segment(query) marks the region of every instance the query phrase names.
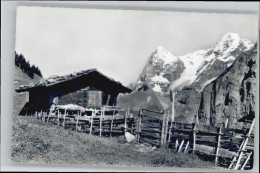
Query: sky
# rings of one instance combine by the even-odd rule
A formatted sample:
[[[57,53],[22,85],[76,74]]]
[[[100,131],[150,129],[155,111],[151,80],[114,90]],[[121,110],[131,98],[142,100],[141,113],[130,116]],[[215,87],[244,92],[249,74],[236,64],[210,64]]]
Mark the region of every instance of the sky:
[[[174,55],[181,55],[198,50],[213,47],[221,38],[225,33],[230,32],[238,33],[243,38],[244,38],[256,43],[258,34],[258,15],[249,14],[200,13],[160,11],[120,10],[84,9],[38,7],[21,7],[17,7],[16,30],[16,42],[15,49],[18,54],[23,54],[25,58],[29,60],[30,64],[34,64],[40,68],[44,78],[54,75],[64,75],[86,69],[95,68],[102,73],[118,81],[127,86],[131,83],[136,81],[150,55],[155,51],[158,46],[162,46],[168,50]]]

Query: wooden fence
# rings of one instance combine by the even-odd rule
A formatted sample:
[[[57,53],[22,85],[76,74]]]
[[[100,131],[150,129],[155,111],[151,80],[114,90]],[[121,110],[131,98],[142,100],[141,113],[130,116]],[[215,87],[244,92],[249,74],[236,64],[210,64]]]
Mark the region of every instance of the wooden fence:
[[[137,142],[143,142],[154,146],[171,149],[177,152],[180,152],[198,155],[207,160],[212,160],[217,165],[231,169],[251,169],[253,164],[254,144],[254,133],[253,129],[255,120],[252,121],[248,129],[235,129],[201,125],[193,123],[192,124],[173,122],[170,114],[163,111],[156,111],[145,109],[141,107],[136,119],[130,113],[130,109],[122,110],[118,110],[114,109],[112,115],[110,110],[109,116],[107,110],[92,110],[87,113],[83,114],[82,110],[73,110],[59,109],[53,114],[45,112],[35,112],[35,117],[41,118],[42,122],[52,122],[65,128],[72,128],[78,131],[82,131],[91,134],[102,136],[108,136],[123,135],[127,132],[130,132],[136,135]]]
[[[109,110],[96,110],[98,109],[89,110],[87,114],[86,111],[80,110],[58,109],[52,113],[50,112],[35,112],[35,117],[40,118],[42,122],[51,122],[54,124],[61,126],[65,128],[70,128],[74,130],[83,132],[95,135],[104,136],[109,136],[124,135],[126,131],[134,133],[135,129],[135,120],[129,110],[129,109],[124,110],[120,109],[116,109],[108,111]]]
[[[154,111],[141,108],[140,109],[137,122],[137,141],[148,143],[154,146],[168,148],[175,150],[177,152],[196,154],[203,157],[205,159],[214,161],[216,165],[219,165],[231,169],[251,169],[253,163],[252,154],[253,156],[254,138],[253,128],[255,119],[253,120],[249,129],[235,129],[202,125],[194,124],[196,123],[191,124],[172,122],[170,119],[170,114],[163,111]]]
[[[168,121],[166,114],[164,114],[164,111],[160,111],[160,112],[141,108],[138,115],[137,126],[137,132],[136,130],[137,136],[137,141],[140,142],[146,142],[158,147],[161,147],[165,145],[166,137],[167,131],[166,133]]]

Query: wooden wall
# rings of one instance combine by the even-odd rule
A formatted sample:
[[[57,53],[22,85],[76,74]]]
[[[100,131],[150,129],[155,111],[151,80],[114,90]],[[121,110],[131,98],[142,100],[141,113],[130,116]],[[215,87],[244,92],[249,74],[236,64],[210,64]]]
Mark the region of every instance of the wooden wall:
[[[78,90],[78,91],[67,94],[60,97],[58,101],[58,104],[62,105],[69,104],[76,104],[83,107],[94,108],[100,108],[104,105],[108,104],[110,106],[116,105],[116,97],[109,96],[109,95],[101,91],[94,89],[85,88],[85,89]],[[108,103],[107,101],[107,99],[109,99]]]

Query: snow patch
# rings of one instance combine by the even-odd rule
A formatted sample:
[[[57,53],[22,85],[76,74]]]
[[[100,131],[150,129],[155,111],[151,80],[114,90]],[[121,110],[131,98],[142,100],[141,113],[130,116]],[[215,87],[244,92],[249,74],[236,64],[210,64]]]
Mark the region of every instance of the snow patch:
[[[227,67],[230,67],[232,64],[233,63],[229,63],[228,62]]]
[[[152,87],[153,91],[158,92],[162,92],[162,90],[159,84],[157,82],[153,88]]]
[[[162,76],[162,74],[158,75],[157,75],[151,78],[151,81],[157,83],[157,82],[160,83],[170,83],[169,80]]]
[[[180,78],[174,81],[172,86],[170,87],[174,90],[178,89],[177,88],[181,89],[181,86],[184,86],[184,84],[189,85],[193,83],[196,79],[198,77],[197,72],[197,71],[201,66],[203,64],[205,55],[208,52],[205,50],[200,50],[192,53],[187,54],[183,56],[180,56],[179,59],[181,59],[183,61],[185,68],[180,77]]]
[[[151,96],[147,97],[147,103],[149,103],[151,99]]]
[[[216,77],[214,77],[204,82],[202,85],[200,92],[202,92],[205,87],[206,86],[210,83],[216,79],[218,78]]]

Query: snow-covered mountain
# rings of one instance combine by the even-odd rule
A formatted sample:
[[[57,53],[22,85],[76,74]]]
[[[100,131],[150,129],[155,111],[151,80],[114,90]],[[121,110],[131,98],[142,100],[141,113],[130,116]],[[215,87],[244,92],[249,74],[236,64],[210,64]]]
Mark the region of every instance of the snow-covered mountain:
[[[205,86],[206,86],[216,79],[241,55],[248,50],[252,48],[254,44],[252,42],[242,38],[237,33],[227,33],[217,42],[215,46],[207,49],[195,51],[181,56],[175,56],[170,52],[161,46],[158,47],[150,56],[137,81],[129,85],[129,88],[134,89],[133,93],[149,90],[153,91],[160,95],[162,99],[167,98],[169,99],[169,105],[168,109],[171,110],[171,106],[170,99],[171,95],[174,95],[174,104],[176,121],[188,122],[192,122],[194,116],[198,111],[201,98],[201,93]]]
[[[183,88],[187,86],[194,85],[196,90],[200,91],[208,84],[218,77],[227,67],[231,65],[238,55],[245,51],[250,49],[253,45],[253,43],[245,39],[241,38],[238,34],[232,33],[226,33],[220,40],[213,48],[202,50],[195,51],[191,53],[186,54],[182,56],[175,56],[167,50],[161,46],[158,47],[155,52],[152,53],[137,82],[130,85],[137,90],[141,90],[150,88],[157,92],[164,93],[169,92],[170,89],[174,91],[179,91]]]

